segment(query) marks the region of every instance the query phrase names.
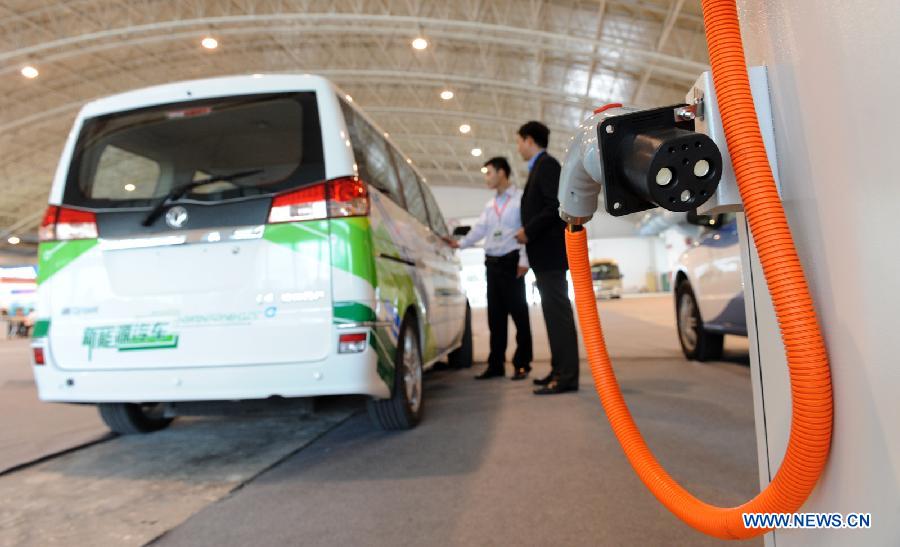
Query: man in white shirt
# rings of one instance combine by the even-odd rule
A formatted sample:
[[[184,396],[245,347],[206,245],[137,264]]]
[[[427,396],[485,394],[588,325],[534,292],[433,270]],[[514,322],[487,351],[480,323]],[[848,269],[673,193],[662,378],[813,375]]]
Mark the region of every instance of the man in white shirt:
[[[487,186],[497,194],[488,201],[479,219],[466,236],[459,241],[449,240],[450,245],[457,248],[471,247],[484,239],[487,286],[488,320],[490,332],[490,350],[487,369],[475,379],[486,379],[505,376],[505,357],[508,338],[508,316],[512,316],[516,329],[516,350],[513,357],[514,372],[512,380],[526,379],[531,369],[532,353],[532,341],[524,278],[529,268],[525,247],[516,241],[516,234],[521,227],[520,203],[522,192],[508,180],[512,169],[504,157],[495,157],[486,162],[483,169]]]

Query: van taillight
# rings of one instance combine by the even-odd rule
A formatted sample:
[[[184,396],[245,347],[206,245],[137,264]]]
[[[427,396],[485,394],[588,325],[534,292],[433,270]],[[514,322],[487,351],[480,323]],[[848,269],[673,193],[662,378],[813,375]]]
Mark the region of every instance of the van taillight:
[[[368,214],[369,200],[366,184],[355,177],[336,179],[279,195],[273,199],[268,222],[272,223],[293,222],[341,217],[360,216]]]
[[[95,213],[55,206],[50,206],[46,211],[39,230],[39,241],[56,241],[86,239],[93,239],[98,237],[98,232]]]
[[[268,221],[270,223],[293,222],[326,218],[327,214],[326,191],[325,183],[315,185],[276,196],[273,200]]]
[[[45,359],[44,352],[43,348],[39,347],[33,347],[33,357],[34,365],[45,365]]]
[[[369,211],[369,199],[366,184],[355,177],[336,179],[328,182],[329,195],[328,208],[330,218],[338,217],[361,216],[367,215]]]
[[[359,353],[366,350],[368,334],[364,333],[353,333],[351,334],[341,334],[339,337],[339,342],[338,353]]]

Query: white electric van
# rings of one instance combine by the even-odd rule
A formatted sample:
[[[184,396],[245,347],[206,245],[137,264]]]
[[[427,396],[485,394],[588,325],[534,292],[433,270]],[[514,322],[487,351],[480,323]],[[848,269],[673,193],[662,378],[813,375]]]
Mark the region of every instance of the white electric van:
[[[345,394],[370,395],[369,413],[377,424],[388,429],[412,428],[422,415],[422,371],[446,356],[457,367],[471,364],[470,310],[461,287],[459,260],[442,238],[448,230],[427,184],[384,134],[331,83],[316,76],[256,75],[175,83],[129,92],[88,103],[79,114],[63,151],[40,232],[37,319],[32,346],[35,378],[41,400],[98,404],[102,418],[117,433],[138,433],[166,427],[180,402],[251,400]]]

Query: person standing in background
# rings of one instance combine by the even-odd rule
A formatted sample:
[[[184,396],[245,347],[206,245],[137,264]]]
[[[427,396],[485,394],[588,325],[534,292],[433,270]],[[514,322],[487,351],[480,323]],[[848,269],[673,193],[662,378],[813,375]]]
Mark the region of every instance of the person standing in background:
[[[531,369],[532,353],[532,341],[524,278],[529,268],[525,248],[516,239],[516,234],[521,226],[520,203],[522,192],[509,181],[511,170],[508,161],[502,157],[493,157],[484,164],[486,186],[495,191],[495,196],[487,202],[477,222],[460,242],[448,238],[447,243],[456,248],[468,248],[484,239],[485,262],[487,285],[487,307],[490,336],[490,350],[487,369],[475,379],[486,379],[505,376],[505,358],[508,339],[508,316],[512,317],[516,330],[516,350],[513,357],[514,372],[512,380],[526,379]]]
[[[531,120],[519,128],[516,138],[519,154],[528,163],[529,175],[521,200],[521,227],[517,234],[517,240],[525,245],[531,266],[535,274],[551,351],[551,373],[545,377],[533,381],[538,387],[533,393],[540,395],[555,394],[578,390],[579,374],[578,340],[571,303],[569,299],[566,272],[568,268],[564,236],[565,223],[559,216],[558,190],[561,167],[558,161],[546,152],[550,131],[543,123]]]

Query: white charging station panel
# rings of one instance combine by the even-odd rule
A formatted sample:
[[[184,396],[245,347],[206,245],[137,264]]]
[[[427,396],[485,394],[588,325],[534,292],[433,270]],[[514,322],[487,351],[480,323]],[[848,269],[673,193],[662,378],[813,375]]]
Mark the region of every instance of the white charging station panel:
[[[711,72],[707,71],[700,76],[686,96],[686,103],[697,106],[695,122],[695,130],[709,136],[719,147],[723,160],[723,172],[715,195],[704,204],[698,208],[698,213],[712,215],[727,212],[742,212],[743,207],[728,149]],[[766,66],[755,66],[748,69],[751,91],[768,159],[780,194],[781,190],[778,175],[774,132]]]

